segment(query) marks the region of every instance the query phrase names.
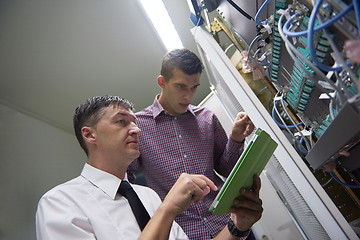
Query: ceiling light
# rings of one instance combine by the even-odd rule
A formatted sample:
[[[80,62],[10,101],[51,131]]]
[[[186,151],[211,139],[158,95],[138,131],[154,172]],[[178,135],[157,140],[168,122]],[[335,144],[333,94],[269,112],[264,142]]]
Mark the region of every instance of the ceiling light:
[[[170,17],[168,13],[162,0],[139,0],[148,16],[161,39],[167,50],[170,51],[176,48],[183,48],[183,45]]]

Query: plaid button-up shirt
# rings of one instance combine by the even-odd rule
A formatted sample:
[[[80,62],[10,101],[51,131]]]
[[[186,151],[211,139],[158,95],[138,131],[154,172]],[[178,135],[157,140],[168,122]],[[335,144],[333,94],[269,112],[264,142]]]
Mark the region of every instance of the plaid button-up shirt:
[[[185,172],[191,174],[202,174],[206,176],[210,179],[220,188],[224,182],[214,173],[214,170],[227,177],[243,150],[243,143],[237,143],[228,138],[227,135],[215,114],[206,108],[190,105],[187,112],[177,116],[173,116],[164,111],[164,110],[156,98],[154,104],[136,114],[138,127],[142,130],[139,136],[139,141],[141,156],[133,162],[129,168],[129,173],[133,173],[139,171],[143,171],[148,186],[155,190],[163,200],[181,173]],[[178,222],[190,239],[209,239],[216,236],[226,225],[229,215],[217,216],[211,214],[208,210],[217,193],[212,191],[201,201],[199,205],[192,204],[190,208],[176,218],[176,222]]]

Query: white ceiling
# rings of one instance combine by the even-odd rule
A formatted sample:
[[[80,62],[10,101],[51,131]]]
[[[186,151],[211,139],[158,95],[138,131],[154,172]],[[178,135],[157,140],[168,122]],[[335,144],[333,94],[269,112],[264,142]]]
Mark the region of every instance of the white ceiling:
[[[72,133],[72,117],[75,107],[89,97],[108,94],[121,96],[128,99],[134,103],[136,110],[140,110],[153,102],[154,97],[160,90],[155,80],[159,73],[161,60],[166,51],[153,28],[136,0],[0,0],[0,102]],[[194,40],[189,30],[193,27],[189,19],[189,10],[186,0],[163,0],[166,6],[185,47],[197,52]],[[201,80],[201,86],[193,104],[199,103],[210,91],[207,80],[204,75]]]

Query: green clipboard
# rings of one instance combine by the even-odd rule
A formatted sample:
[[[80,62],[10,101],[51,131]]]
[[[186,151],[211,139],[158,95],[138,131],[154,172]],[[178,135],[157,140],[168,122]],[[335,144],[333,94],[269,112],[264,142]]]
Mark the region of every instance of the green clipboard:
[[[278,144],[270,137],[270,135],[263,130],[258,128],[237,162],[216,197],[209,209],[210,212],[215,215],[222,215],[229,212],[231,207],[233,204],[233,200],[241,194],[239,192],[242,187],[251,188],[253,181],[253,174],[260,175],[276,148]]]

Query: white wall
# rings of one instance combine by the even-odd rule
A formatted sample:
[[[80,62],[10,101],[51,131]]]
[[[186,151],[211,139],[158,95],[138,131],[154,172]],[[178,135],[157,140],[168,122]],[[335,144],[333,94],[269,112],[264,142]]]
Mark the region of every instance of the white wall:
[[[86,157],[73,134],[63,131],[39,120],[16,111],[4,105],[0,104],[0,161],[1,165],[0,170],[0,239],[5,240],[31,240],[36,239],[35,232],[35,213],[38,200],[46,191],[59,184],[79,175],[83,165],[86,161]],[[69,121],[72,121],[72,116],[69,116]]]

